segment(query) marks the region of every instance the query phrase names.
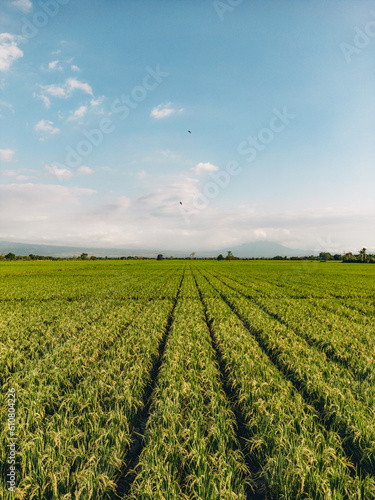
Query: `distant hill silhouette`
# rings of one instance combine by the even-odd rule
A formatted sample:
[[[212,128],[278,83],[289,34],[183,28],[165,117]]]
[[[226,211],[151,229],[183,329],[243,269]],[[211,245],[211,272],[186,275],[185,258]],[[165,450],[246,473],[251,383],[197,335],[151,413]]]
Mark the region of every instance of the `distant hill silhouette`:
[[[232,251],[233,255],[241,258],[274,257],[278,255],[290,257],[299,256],[318,255],[318,252],[311,250],[292,249],[275,242],[265,241],[257,241],[215,250],[200,251],[195,249],[179,250],[175,250],[159,248],[158,249],[126,248],[121,249],[115,248],[104,248],[82,247],[64,246],[0,241],[0,253],[6,254],[11,252],[17,255],[21,255],[26,256],[30,254],[45,256],[64,257],[78,256],[83,252],[100,257],[109,257],[136,256],[155,257],[161,252],[164,256],[185,257],[189,256],[192,251],[196,250],[196,257],[215,257],[220,254],[227,255],[228,250]]]
[[[264,240],[260,241],[251,242],[231,247],[224,251],[219,252],[225,256],[228,250],[232,251],[234,256],[243,258],[246,257],[266,257],[285,256],[289,257],[302,256],[317,255],[320,253],[312,250],[292,249],[278,243]]]

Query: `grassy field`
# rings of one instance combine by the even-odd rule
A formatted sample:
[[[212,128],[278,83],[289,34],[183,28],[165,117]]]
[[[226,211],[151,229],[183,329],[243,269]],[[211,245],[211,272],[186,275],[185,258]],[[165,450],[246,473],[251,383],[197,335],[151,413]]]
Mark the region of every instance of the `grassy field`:
[[[2,388],[0,461],[2,498],[29,499],[242,499],[375,499],[375,266],[301,261],[174,261],[81,261],[0,263],[0,375]]]

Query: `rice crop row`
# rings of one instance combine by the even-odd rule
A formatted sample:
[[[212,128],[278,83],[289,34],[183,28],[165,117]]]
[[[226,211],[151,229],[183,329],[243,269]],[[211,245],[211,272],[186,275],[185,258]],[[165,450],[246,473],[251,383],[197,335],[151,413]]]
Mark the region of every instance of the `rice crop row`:
[[[246,470],[243,457],[238,448],[234,426],[234,417],[221,385],[220,376],[203,311],[192,276],[186,275],[175,311],[175,318],[170,331],[151,407],[151,413],[146,430],[145,445],[137,469],[137,475],[128,498],[135,499],[173,499],[180,500],[192,498],[201,499],[245,499],[243,474]]]
[[[23,385],[11,380],[20,401],[18,416],[18,435],[20,446],[17,456],[22,478],[18,487],[19,499],[25,493],[31,498],[84,498],[95,498],[113,486],[112,478],[121,464],[122,457],[130,443],[131,424],[143,402],[143,394],[148,383],[152,367],[158,355],[158,348],[172,304],[166,300],[162,305],[152,303],[121,336],[99,361],[90,363],[89,370],[79,383],[61,396],[56,390],[62,375],[60,366],[50,376],[50,380],[41,378],[35,373],[34,384]],[[67,377],[72,380],[68,372]]]
[[[375,379],[375,344],[373,333],[375,328],[371,325],[358,325],[340,317],[329,311],[322,309],[322,298],[316,306],[316,299],[302,299],[286,298],[282,299],[265,296],[260,297],[248,291],[246,286],[228,279],[227,277],[221,277],[221,281],[251,300],[267,313],[291,328],[298,335],[304,338],[310,345],[314,345],[321,349],[327,356],[349,368],[359,379],[366,379],[371,385]],[[329,302],[326,298],[324,302]]]
[[[342,437],[344,446],[348,452],[364,471],[372,474],[375,469],[375,429],[374,420],[375,412],[373,392],[373,384],[356,380],[346,369],[327,360],[325,354],[314,348],[287,327],[268,315],[253,303],[215,278],[210,276],[210,280],[220,291],[223,297],[243,320],[249,329],[253,333],[272,359],[294,383],[309,402],[319,409],[320,414],[327,426],[331,426]]]
[[[83,300],[78,304],[74,301],[58,300],[51,303],[41,302],[37,304],[31,303],[19,304],[2,308],[2,317],[0,321],[0,383],[4,384],[9,375],[26,366],[31,362],[45,357],[56,349],[55,356],[60,357],[64,349],[70,352],[72,343],[77,347],[81,341],[85,342],[90,336],[82,336],[81,332],[91,329],[98,330],[109,311],[113,315],[124,315],[124,311],[120,311],[124,304],[123,299],[118,297],[98,300],[91,298]],[[175,293],[176,279],[169,276],[136,283],[137,287],[132,285],[133,290],[141,288],[143,297],[137,302],[129,302],[130,307],[126,309],[126,317],[130,318],[132,314],[141,309],[147,302],[161,293]]]
[[[159,345],[164,332],[173,303],[171,299],[150,301],[152,294],[147,301],[129,300],[117,303],[117,307],[108,308],[99,321],[83,325],[79,333],[39,358],[32,360],[23,368],[8,376],[7,386],[15,388],[18,400],[17,415],[18,441],[17,459],[19,479],[15,498],[57,499],[62,498],[97,498],[114,489],[114,479],[130,446],[132,426],[144,404],[145,391],[150,383],[153,367],[159,357]],[[180,273],[167,282],[158,283],[159,288],[164,285],[164,292],[176,294],[181,278]],[[2,478],[5,478],[6,442],[2,434],[1,452]],[[150,289],[155,292],[154,284]]]
[[[0,262],[0,381],[4,395],[12,387],[16,394],[16,494],[6,490],[7,458],[7,432],[0,434],[0,498],[22,500],[93,499],[179,499],[346,500],[375,500],[375,473],[374,294],[375,266],[345,265],[338,263],[271,261],[172,261]],[[0,405],[0,417],[6,431],[7,406]]]
[[[200,274],[195,275],[210,326],[218,349],[221,355],[222,363],[237,408],[245,425],[245,435],[247,457],[258,479],[265,484],[267,498],[285,498],[296,499],[309,498],[320,499],[345,498],[359,499],[364,498],[375,498],[375,482],[368,478],[364,480],[357,476],[353,477],[354,467],[343,451],[340,440],[336,433],[324,429],[319,423],[319,418],[314,408],[306,404],[301,396],[271,361],[231,308],[223,302],[222,298]]]

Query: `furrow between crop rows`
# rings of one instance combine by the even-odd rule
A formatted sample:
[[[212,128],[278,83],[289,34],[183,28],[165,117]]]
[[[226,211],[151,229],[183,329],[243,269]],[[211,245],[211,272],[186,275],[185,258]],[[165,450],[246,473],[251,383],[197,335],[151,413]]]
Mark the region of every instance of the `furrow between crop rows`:
[[[241,420],[245,423],[246,441],[246,460],[254,470],[259,470],[258,477],[266,486],[267,498],[311,498],[324,500],[328,498],[375,498],[375,484],[373,478],[362,479],[360,473],[354,476],[354,465],[345,457],[340,440],[334,432],[325,430],[318,422],[318,416],[314,408],[306,404],[294,387],[280,372],[245,326],[243,322],[222,297],[220,291],[201,275],[196,277],[210,324],[231,389],[236,397],[237,410],[241,415]]]
[[[209,331],[212,345],[219,371],[220,380],[227,398],[230,403],[233,414],[235,418],[235,427],[237,438],[241,452],[244,457],[247,469],[249,473],[249,477],[245,485],[246,499],[254,498],[261,500],[265,494],[266,484],[264,480],[261,476],[258,463],[254,468],[254,461],[251,461],[250,457],[247,453],[247,445],[248,437],[246,429],[247,421],[240,409],[238,403],[238,394],[234,390],[230,380],[229,371],[229,367],[226,363],[218,339],[212,326],[212,319],[203,296],[202,291],[197,282],[197,277],[193,275],[203,309],[207,327]]]
[[[19,473],[22,477],[19,493],[36,489],[36,498],[60,498],[61,493],[92,495],[96,492],[104,492],[113,488],[112,477],[118,469],[122,450],[129,442],[130,425],[137,412],[143,405],[142,392],[148,386],[150,373],[157,353],[158,340],[165,328],[155,327],[167,320],[171,302],[156,300],[145,307],[138,303],[141,309],[121,328],[121,318],[115,313],[110,321],[107,314],[107,327],[103,329],[103,324],[97,324],[96,345],[91,331],[83,332],[84,342],[77,348],[72,347],[78,358],[75,367],[69,362],[69,351],[50,363],[50,370],[45,373],[38,371],[38,366],[18,381],[16,376],[12,377],[11,384],[17,391],[19,403],[18,417],[20,428]],[[113,420],[113,428],[110,436],[104,423]],[[90,459],[90,450],[100,449],[100,444],[104,458],[95,452]],[[40,470],[49,470],[48,475],[38,474]],[[140,373],[135,369],[138,358]],[[125,378],[118,379],[122,372],[126,373]],[[124,413],[119,410],[122,405],[126,405]],[[2,446],[2,455],[7,450]],[[96,460],[91,464],[94,454]],[[122,438],[126,443],[121,446]],[[109,448],[103,447],[106,442]]]
[[[315,313],[314,307],[297,299],[282,300],[269,298],[265,296],[257,298],[247,293],[246,287],[238,285],[234,287],[228,278],[218,278],[228,287],[250,300],[267,314],[278,321],[283,325],[291,329],[311,346],[318,348],[331,360],[342,365],[347,368],[358,378],[372,384],[375,380],[375,347],[370,328],[366,330],[344,323],[342,320],[336,325],[329,316],[323,318]]]
[[[235,420],[228,401],[221,387],[220,376],[201,304],[193,278],[188,274],[185,278],[175,312],[175,318],[167,341],[162,364],[150,408],[151,412],[146,431],[145,443],[137,469],[137,475],[131,487],[129,499],[171,499],[181,500],[193,498],[200,498],[208,500],[245,498],[243,483],[246,470],[242,454],[239,450],[234,428]]]
[[[364,473],[373,474],[375,469],[375,440],[374,407],[372,402],[361,403],[356,395],[357,387],[352,388],[354,381],[349,377],[346,371],[324,359],[324,355],[311,347],[283,325],[268,316],[256,306],[239,294],[227,287],[223,287],[223,283],[210,276],[209,281],[215,284],[225,302],[229,305],[241,320],[250,333],[254,336],[270,358],[284,374],[296,386],[308,403],[312,404],[317,410],[325,425],[339,434],[342,438],[344,449],[348,455]]]
[[[160,369],[166,345],[175,315],[175,311],[184,278],[184,273],[180,281],[171,311],[170,311],[164,333],[159,345],[157,358],[152,368],[150,378],[150,382],[145,391],[143,399],[145,402],[144,408],[140,408],[135,418],[131,433],[131,446],[129,451],[123,462],[121,469],[115,481],[116,485],[112,498],[120,498],[128,494],[135,477],[134,470],[137,464],[144,445],[143,439],[146,426],[149,418],[152,395],[155,389],[156,383]]]
[[[22,312],[22,316],[25,315],[24,330],[9,327],[10,321],[3,318],[4,324],[4,331],[8,335],[0,345],[0,381],[1,385],[5,384],[7,379],[20,370],[31,371],[38,368],[40,363],[44,366],[51,364],[56,365],[55,358],[65,359],[64,353],[76,350],[80,343],[86,341],[88,335],[82,335],[82,331],[91,329],[95,338],[95,333],[100,325],[105,328],[108,321],[123,314],[124,300],[114,300],[98,301],[94,304],[92,300],[85,304],[89,314],[83,314],[83,307],[77,310],[76,306],[66,302],[62,303],[62,310],[67,310],[65,315],[59,315],[59,305],[55,308],[47,308],[46,314],[41,310],[39,317],[35,318],[32,311]],[[127,320],[123,323],[130,323],[137,313],[143,309],[149,301],[153,299],[159,290],[164,289],[172,276],[168,276],[167,281],[151,283],[149,289],[149,297],[140,301],[127,301],[131,308],[126,308],[125,316]],[[101,337],[97,337],[100,344],[108,341]],[[90,348],[95,346],[95,340],[90,343]],[[112,345],[110,340],[106,347]],[[10,337],[13,331],[14,338]],[[127,324],[122,327],[126,328]],[[102,349],[99,344],[98,348]]]

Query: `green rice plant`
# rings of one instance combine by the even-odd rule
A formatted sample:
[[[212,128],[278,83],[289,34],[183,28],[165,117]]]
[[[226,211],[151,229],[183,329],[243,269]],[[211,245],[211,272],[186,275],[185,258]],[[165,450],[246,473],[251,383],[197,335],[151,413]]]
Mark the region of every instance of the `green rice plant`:
[[[375,379],[375,341],[372,334],[373,326],[354,325],[350,322],[321,309],[321,302],[318,310],[314,305],[314,299],[279,298],[275,299],[265,295],[260,297],[248,294],[246,285],[234,282],[226,277],[220,277],[221,281],[237,292],[241,293],[270,315],[293,329],[296,334],[302,337],[311,345],[316,346],[323,351],[327,356],[349,368],[353,373],[361,379],[367,379],[368,384],[372,384]]]
[[[89,369],[78,385],[60,397],[54,392],[51,401],[52,407],[46,405],[47,380],[40,380],[39,389],[31,384],[20,386],[13,381],[19,399],[18,420],[20,448],[17,457],[22,472],[15,499],[34,491],[32,498],[47,498],[57,499],[66,495],[70,498],[97,498],[114,488],[113,480],[131,443],[131,426],[139,410],[144,404],[143,397],[150,380],[152,368],[158,357],[158,348],[171,308],[171,302],[165,301],[162,306],[152,302],[120,336],[115,344],[98,358],[95,352]],[[54,375],[59,378],[59,368]],[[69,365],[69,356],[64,360]],[[50,381],[52,388],[55,378]]]
[[[222,388],[218,369],[203,311],[193,279],[188,275],[184,281],[175,311],[175,318],[170,331],[151,406],[151,412],[146,431],[145,444],[137,469],[137,475],[131,489],[129,498],[140,499],[181,499],[196,498],[213,499],[245,499],[244,482],[245,464],[236,439],[234,417]]]
[[[265,490],[268,499],[374,499],[375,398],[374,369],[375,267],[296,261],[108,261],[0,262],[0,379],[4,395],[10,386],[16,388],[17,462],[17,492],[12,499],[111,499],[133,454],[134,436],[147,409],[150,392],[154,385],[144,447],[139,462],[131,489],[127,498],[244,498],[246,485],[252,485],[256,494]],[[5,483],[7,468],[6,432],[0,435],[0,497],[9,498]],[[1,422],[7,422],[6,405],[0,407]],[[236,416],[241,425],[240,438],[236,437]]]
[[[339,433],[348,452],[364,470],[370,473],[375,470],[375,433],[374,418],[375,412],[373,395],[374,389],[371,384],[355,380],[346,369],[329,361],[324,354],[312,347],[284,325],[268,315],[252,302],[214,278],[210,278],[233,309],[243,320],[247,327],[272,359],[294,383],[309,402],[315,406],[326,423]]]
[[[221,354],[229,385],[235,395],[237,407],[246,426],[246,435],[248,459],[255,470],[259,470],[258,476],[267,486],[267,495],[271,498],[286,498],[290,499],[309,498],[319,499],[336,498],[375,498],[375,482],[370,478],[363,479],[360,474],[354,477],[354,466],[344,453],[338,435],[333,431],[327,431],[318,422],[318,414],[311,406],[307,405],[292,385],[274,365],[229,306],[224,303],[219,293],[213,294],[213,288],[198,274],[197,280],[217,347]]]

